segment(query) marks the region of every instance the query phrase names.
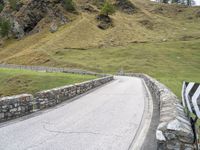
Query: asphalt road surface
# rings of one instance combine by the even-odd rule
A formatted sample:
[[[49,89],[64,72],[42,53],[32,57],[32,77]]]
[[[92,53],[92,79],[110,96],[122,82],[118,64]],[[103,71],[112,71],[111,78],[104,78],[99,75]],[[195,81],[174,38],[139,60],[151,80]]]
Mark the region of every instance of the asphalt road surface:
[[[101,87],[96,89],[89,93],[80,97],[73,101],[63,103],[57,107],[44,111],[39,114],[23,119],[18,119],[8,123],[0,124],[0,150],[126,150],[131,149],[131,144],[135,143],[136,135],[138,134],[144,114],[146,94],[146,90],[141,79],[130,77],[115,77],[115,80]]]

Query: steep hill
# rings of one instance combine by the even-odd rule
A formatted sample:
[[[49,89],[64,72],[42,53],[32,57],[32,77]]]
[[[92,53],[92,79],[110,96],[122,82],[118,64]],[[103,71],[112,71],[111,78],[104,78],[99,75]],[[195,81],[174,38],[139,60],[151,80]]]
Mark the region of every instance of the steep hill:
[[[172,5],[155,3],[147,0],[131,0],[134,7],[133,11],[125,6],[121,7],[117,6],[117,10],[115,14],[111,15],[113,26],[105,30],[98,28],[98,22],[96,18],[100,11],[99,6],[94,0],[75,0],[76,12],[69,12],[63,9],[62,3],[57,3],[49,8],[53,8],[59,4],[59,10],[63,10],[61,14],[68,18],[67,22],[63,23],[61,17],[52,17],[44,10],[44,14],[32,30],[24,35],[21,39],[15,39],[11,38],[3,42],[0,49],[0,63],[8,63],[30,65],[34,65],[57,66],[73,68],[81,68],[94,71],[114,73],[122,69],[129,72],[142,72],[151,75],[167,85],[178,95],[180,95],[182,81],[184,80],[200,82],[200,24],[200,7],[188,7],[180,5]],[[52,24],[60,28],[55,32],[50,32]],[[115,5],[121,0],[113,0]],[[42,0],[41,1],[52,2],[55,0]],[[30,2],[31,0],[26,0]]]
[[[31,33],[19,40],[9,39],[11,40],[6,41],[0,49],[0,62],[24,64],[52,64],[56,66],[57,62],[50,55],[61,49],[82,49],[107,47],[118,46],[122,46],[133,43],[161,42],[170,41],[188,40],[200,38],[200,18],[196,15],[200,9],[199,7],[189,7],[178,5],[171,5],[159,4],[147,1],[132,0],[132,2],[137,9],[137,11],[131,14],[118,11],[112,16],[114,26],[106,30],[102,30],[97,27],[98,22],[95,18],[100,10],[94,4],[94,3],[88,0],[76,0],[77,13],[70,13],[66,11],[62,11],[62,15],[70,20],[63,25],[59,22],[56,23],[60,26],[57,32],[51,33],[49,29],[52,23],[47,21],[49,19],[49,15],[43,15],[36,24],[36,28],[30,27],[34,29]],[[24,18],[24,26],[29,26],[26,25],[28,18]],[[24,13],[17,11],[17,15],[21,14],[23,18]],[[95,11],[91,11],[87,6],[91,6]],[[32,15],[36,15],[37,10],[34,10]],[[51,4],[47,5],[50,9]],[[56,6],[61,4],[56,4],[52,9]],[[38,30],[37,33],[33,31]]]

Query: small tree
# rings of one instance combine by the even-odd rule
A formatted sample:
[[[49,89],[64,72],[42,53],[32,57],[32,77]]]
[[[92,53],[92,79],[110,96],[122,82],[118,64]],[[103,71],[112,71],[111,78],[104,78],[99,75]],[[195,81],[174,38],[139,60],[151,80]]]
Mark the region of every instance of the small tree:
[[[75,11],[75,5],[73,1],[74,0],[64,0],[64,6],[66,10],[71,12]]]
[[[101,9],[101,14],[103,14],[107,16],[113,14],[115,12],[115,8],[114,7],[109,1],[105,1]]]
[[[10,21],[9,21],[6,19],[1,18],[0,21],[0,35],[3,37],[9,36],[8,35],[11,28],[11,26]]]

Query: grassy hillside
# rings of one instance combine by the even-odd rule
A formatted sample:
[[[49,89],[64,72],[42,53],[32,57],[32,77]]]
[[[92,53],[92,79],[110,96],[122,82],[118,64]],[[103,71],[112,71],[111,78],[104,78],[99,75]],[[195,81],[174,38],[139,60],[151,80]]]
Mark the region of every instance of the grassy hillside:
[[[60,50],[55,53],[51,54],[55,61],[59,62],[59,64],[72,63],[76,64],[78,66],[88,69],[95,70],[100,72],[104,72],[115,73],[122,67],[126,72],[142,72],[151,75],[167,85],[180,97],[181,85],[183,80],[200,82],[200,45],[200,40],[193,40],[191,41],[182,41],[184,42],[177,41],[173,42],[153,43],[146,43],[134,44],[124,47],[116,47],[100,49],[80,50]]]
[[[3,96],[13,95],[26,93],[30,93],[34,94],[34,93],[39,91],[53,88],[66,85],[71,84],[77,83],[96,78],[95,76],[83,75],[74,74],[58,73],[53,73],[39,72],[23,70],[11,69],[0,69],[0,97]]]
[[[153,76],[168,86],[180,97],[181,84],[183,80],[194,81],[200,82],[200,26],[200,18],[196,14],[200,9],[200,7],[189,7],[178,5],[172,5],[160,4],[144,0],[131,0],[138,9],[137,12],[131,15],[118,11],[111,17],[114,23],[114,27],[107,30],[102,30],[97,27],[96,13],[89,13],[79,10],[79,15],[77,15],[73,21],[60,27],[58,31],[53,34],[49,32],[49,27],[36,34],[30,35],[20,40],[11,39],[5,42],[0,49],[0,63],[7,63],[31,65],[35,65],[56,66],[74,68],[81,68],[101,72],[115,73],[122,68],[128,72],[143,72]],[[84,0],[76,0],[77,9],[80,5],[84,4]]]

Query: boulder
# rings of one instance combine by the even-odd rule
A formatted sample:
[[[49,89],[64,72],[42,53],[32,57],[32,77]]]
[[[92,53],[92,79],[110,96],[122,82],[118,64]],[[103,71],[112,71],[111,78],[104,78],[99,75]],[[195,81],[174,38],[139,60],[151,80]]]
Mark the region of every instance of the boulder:
[[[99,22],[98,26],[99,28],[104,30],[109,28],[109,27],[113,26],[112,21],[112,20],[109,16],[102,14],[98,15],[96,18]]]
[[[53,33],[57,31],[58,30],[58,26],[56,22],[55,21],[51,23],[53,24],[50,25],[50,32]]]
[[[135,13],[137,9],[135,5],[131,2],[128,0],[116,0],[115,6],[120,10],[125,13],[130,14],[131,14]]]

